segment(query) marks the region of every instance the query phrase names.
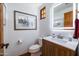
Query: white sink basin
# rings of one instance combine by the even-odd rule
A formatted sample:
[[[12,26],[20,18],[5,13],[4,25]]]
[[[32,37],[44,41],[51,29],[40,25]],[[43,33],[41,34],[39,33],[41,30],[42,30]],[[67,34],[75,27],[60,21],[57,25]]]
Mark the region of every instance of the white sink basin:
[[[63,43],[73,43],[77,41],[78,40],[72,39],[70,40],[66,38],[62,39],[55,37],[49,36],[47,37],[58,42]]]
[[[57,39],[55,40],[61,43],[66,43],[68,42],[62,39]]]
[[[60,39],[56,37],[54,39],[52,36],[48,36],[47,39],[51,39],[57,42],[65,44],[63,43],[67,43],[68,42],[64,40],[66,39]]]

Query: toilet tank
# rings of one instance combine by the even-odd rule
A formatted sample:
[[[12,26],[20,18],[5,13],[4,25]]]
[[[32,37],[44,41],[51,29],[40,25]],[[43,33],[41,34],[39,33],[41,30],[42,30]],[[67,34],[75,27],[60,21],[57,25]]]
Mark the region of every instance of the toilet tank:
[[[42,39],[37,40],[39,41],[39,45],[43,46],[42,45]]]

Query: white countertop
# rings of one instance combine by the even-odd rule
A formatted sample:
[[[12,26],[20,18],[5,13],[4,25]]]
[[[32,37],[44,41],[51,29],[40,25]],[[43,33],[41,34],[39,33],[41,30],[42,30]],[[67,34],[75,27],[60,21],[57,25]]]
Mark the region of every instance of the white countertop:
[[[42,38],[51,42],[53,42],[57,44],[65,47],[73,50],[74,52],[76,49],[78,44],[78,40],[74,39],[71,41],[67,41],[67,39],[62,40],[64,39],[52,38],[52,36],[47,36],[49,37],[44,37]]]

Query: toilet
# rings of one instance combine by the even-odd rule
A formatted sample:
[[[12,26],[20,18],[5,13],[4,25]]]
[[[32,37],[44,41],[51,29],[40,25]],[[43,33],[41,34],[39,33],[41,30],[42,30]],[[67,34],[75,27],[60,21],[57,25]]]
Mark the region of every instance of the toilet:
[[[39,39],[38,42],[38,44],[35,44],[29,47],[29,53],[31,53],[31,56],[40,56],[41,54],[40,48],[42,47],[42,39]]]

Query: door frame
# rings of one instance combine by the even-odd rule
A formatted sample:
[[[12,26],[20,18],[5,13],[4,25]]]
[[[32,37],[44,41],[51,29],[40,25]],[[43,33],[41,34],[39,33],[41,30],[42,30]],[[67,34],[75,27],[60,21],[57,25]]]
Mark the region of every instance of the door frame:
[[[3,56],[4,54],[4,46],[2,49],[3,42],[4,44],[3,35],[3,19],[4,21],[3,15],[4,17],[3,8],[3,3],[0,3],[0,56]]]

